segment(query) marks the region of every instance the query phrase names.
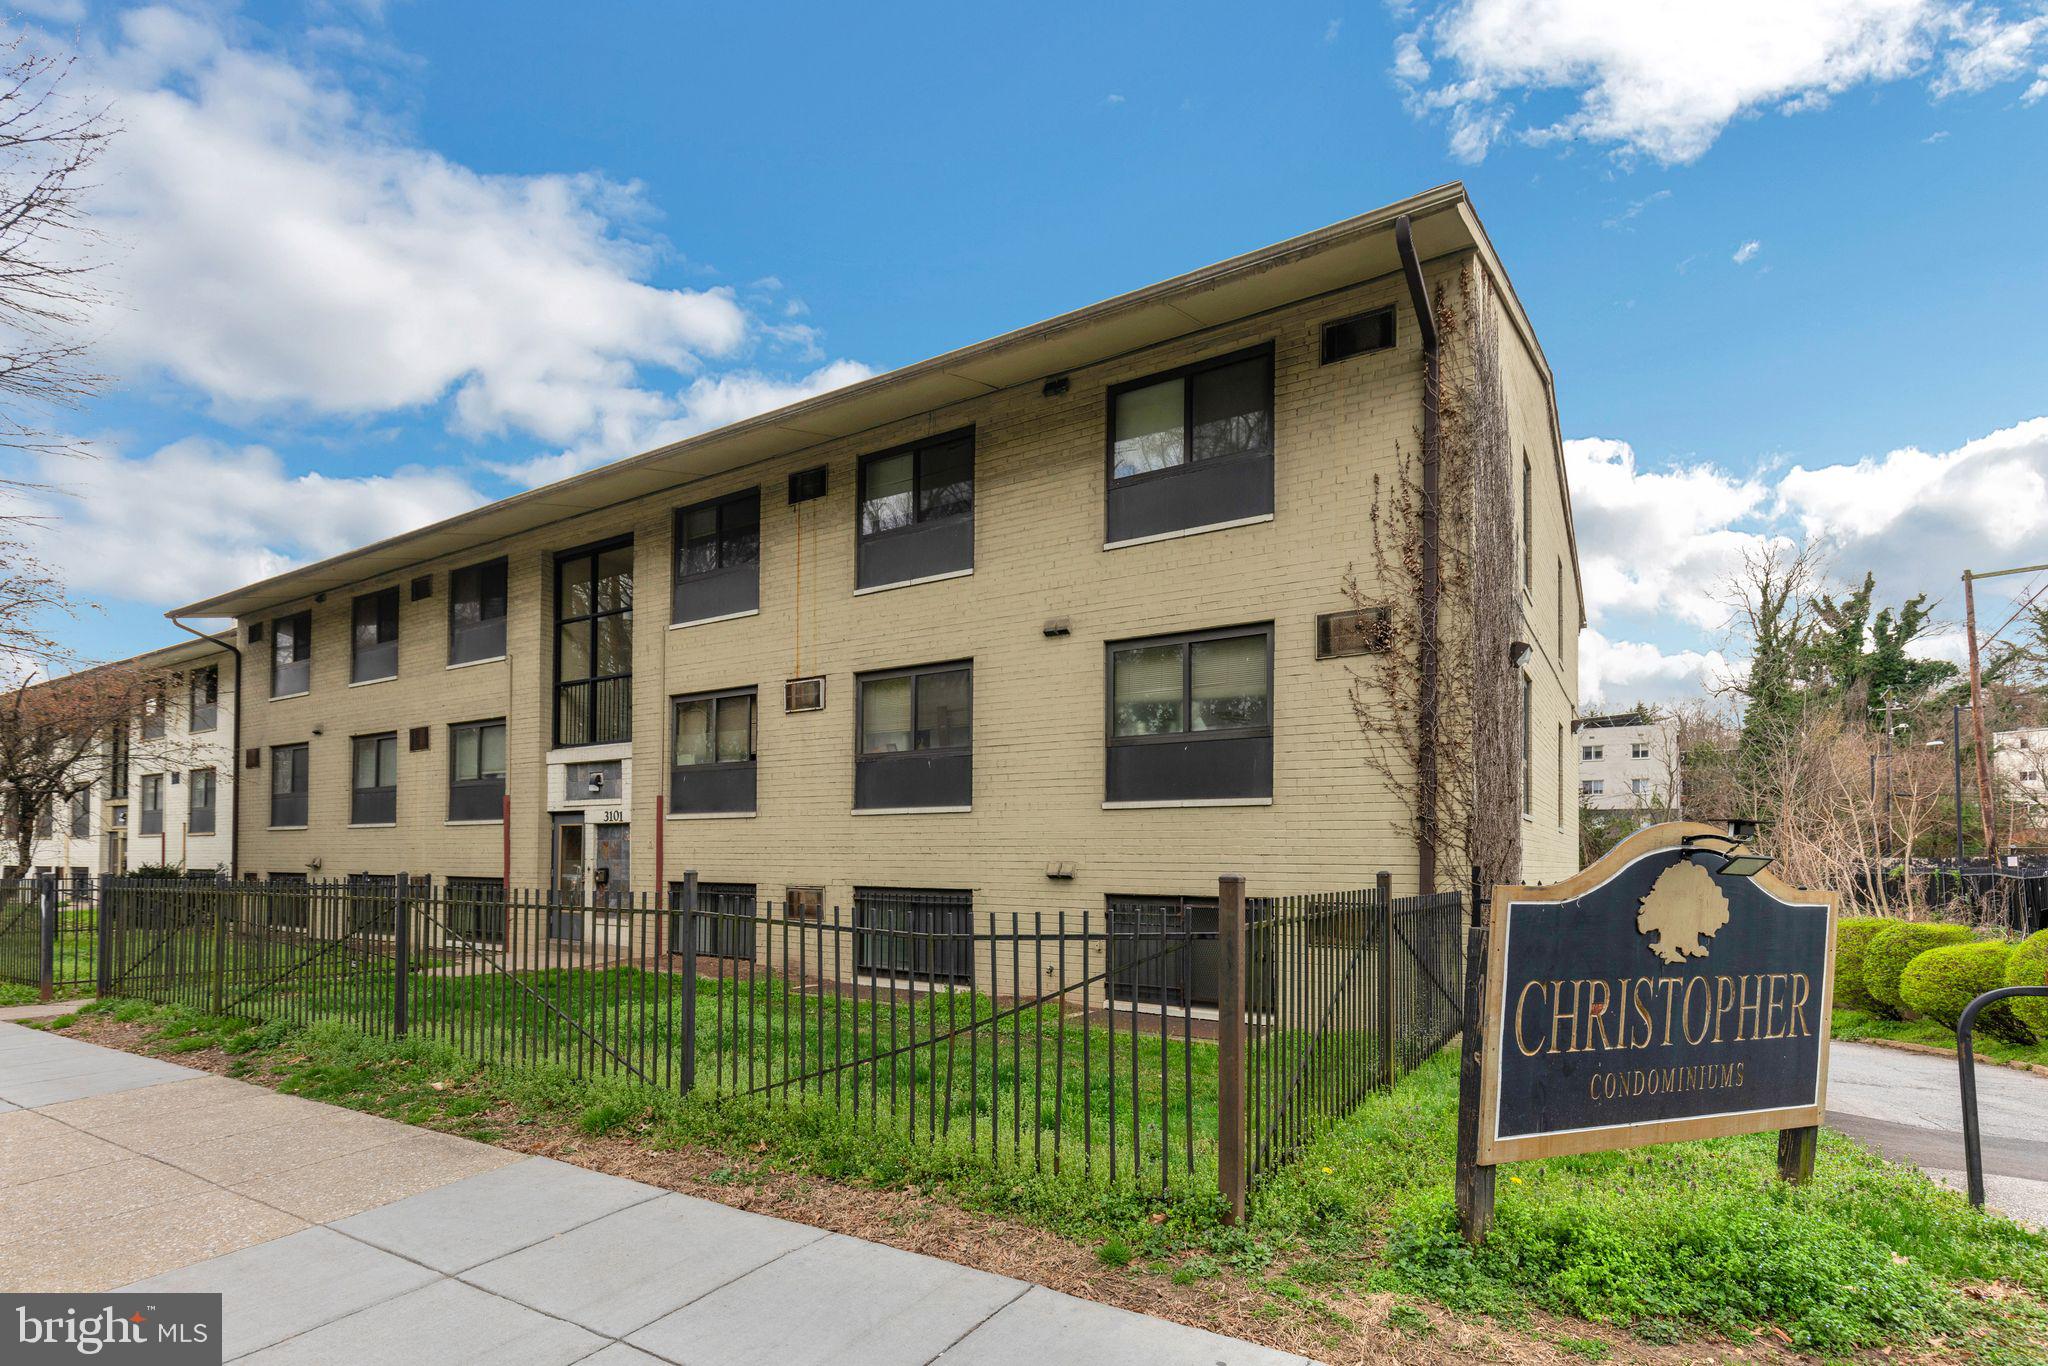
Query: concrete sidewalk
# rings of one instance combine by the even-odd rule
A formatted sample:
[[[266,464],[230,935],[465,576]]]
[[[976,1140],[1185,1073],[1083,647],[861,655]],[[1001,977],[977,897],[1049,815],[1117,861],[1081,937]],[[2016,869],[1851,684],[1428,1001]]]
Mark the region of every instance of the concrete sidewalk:
[[[778,1366],[944,1362],[951,1366],[1144,1361],[1162,1366],[1300,1366],[1304,1359],[945,1262],[301,1099],[75,1040],[0,1023],[0,1290],[218,1291],[224,1295],[226,1359],[260,1363],[382,1362],[617,1366],[658,1362]]]

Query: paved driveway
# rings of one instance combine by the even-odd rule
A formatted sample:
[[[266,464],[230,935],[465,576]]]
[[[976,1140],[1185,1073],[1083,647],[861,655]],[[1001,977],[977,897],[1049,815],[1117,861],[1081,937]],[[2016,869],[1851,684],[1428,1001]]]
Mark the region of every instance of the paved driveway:
[[[225,1359],[257,1363],[377,1362],[625,1366],[665,1362],[776,1366],[911,1363],[981,1366],[1146,1362],[1164,1366],[1301,1366],[1301,1358],[911,1253],[332,1107],[75,1040],[0,1024],[0,1277],[5,1290],[219,1291],[224,1297]]]
[[[1958,1068],[1955,1059],[1840,1041],[1831,1045],[1827,1125],[1861,1140],[1893,1160],[1913,1162],[1948,1184],[1965,1189]],[[1976,1069],[1988,1205],[2021,1220],[2048,1229],[2048,1077],[1981,1063]]]

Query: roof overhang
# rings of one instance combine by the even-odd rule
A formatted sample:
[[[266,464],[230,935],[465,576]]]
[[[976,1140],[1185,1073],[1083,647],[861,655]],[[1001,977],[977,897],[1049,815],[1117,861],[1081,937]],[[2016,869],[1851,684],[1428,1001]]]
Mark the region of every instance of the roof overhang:
[[[1031,383],[1398,271],[1392,224],[1407,214],[1423,260],[1477,249],[1502,286],[1513,324],[1526,335],[1548,381],[1549,371],[1460,183],[1453,182],[1375,211],[954,351],[500,500],[409,532],[178,608],[169,617],[250,616],[661,491],[1014,386]]]

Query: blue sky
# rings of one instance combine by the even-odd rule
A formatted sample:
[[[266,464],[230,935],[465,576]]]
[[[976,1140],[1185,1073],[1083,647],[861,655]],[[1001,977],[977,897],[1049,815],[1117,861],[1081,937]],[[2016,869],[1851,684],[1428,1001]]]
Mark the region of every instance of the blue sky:
[[[1954,596],[1958,571],[2048,558],[2048,9],[1910,0],[1810,0],[1795,26],[1785,5],[1469,0],[1443,5],[745,7],[354,4],[132,7],[34,0],[20,22],[81,54],[81,84],[111,100],[125,128],[100,199],[113,304],[97,324],[117,387],[73,420],[100,459],[48,470],[37,549],[102,606],[74,628],[89,654],[122,655],[166,640],[165,607],[876,370],[887,369],[1456,179],[1465,179],[1553,361],[1573,474],[1590,606],[1587,700],[1680,696],[1728,668],[1710,587],[1743,552],[1777,535],[1823,543],[1840,571],[1879,570],[1881,590]]]

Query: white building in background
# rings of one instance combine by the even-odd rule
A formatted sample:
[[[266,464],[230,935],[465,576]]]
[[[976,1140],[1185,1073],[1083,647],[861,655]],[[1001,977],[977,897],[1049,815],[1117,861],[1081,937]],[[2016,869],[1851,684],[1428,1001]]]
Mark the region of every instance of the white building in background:
[[[1580,805],[1595,810],[1637,810],[1665,817],[1679,814],[1682,799],[1677,719],[1635,711],[1584,717],[1573,723],[1577,744]]]
[[[2034,727],[1995,732],[1992,738],[1995,786],[2002,795],[2036,819],[2048,813],[2048,727]]]
[[[11,822],[4,848],[5,877],[53,873],[67,880],[121,873],[143,865],[172,865],[191,873],[226,872],[233,868],[236,675],[237,654],[221,642],[195,639],[106,666],[146,670],[159,680],[158,692],[93,768],[91,787],[36,815],[36,835],[28,868],[16,868]]]

